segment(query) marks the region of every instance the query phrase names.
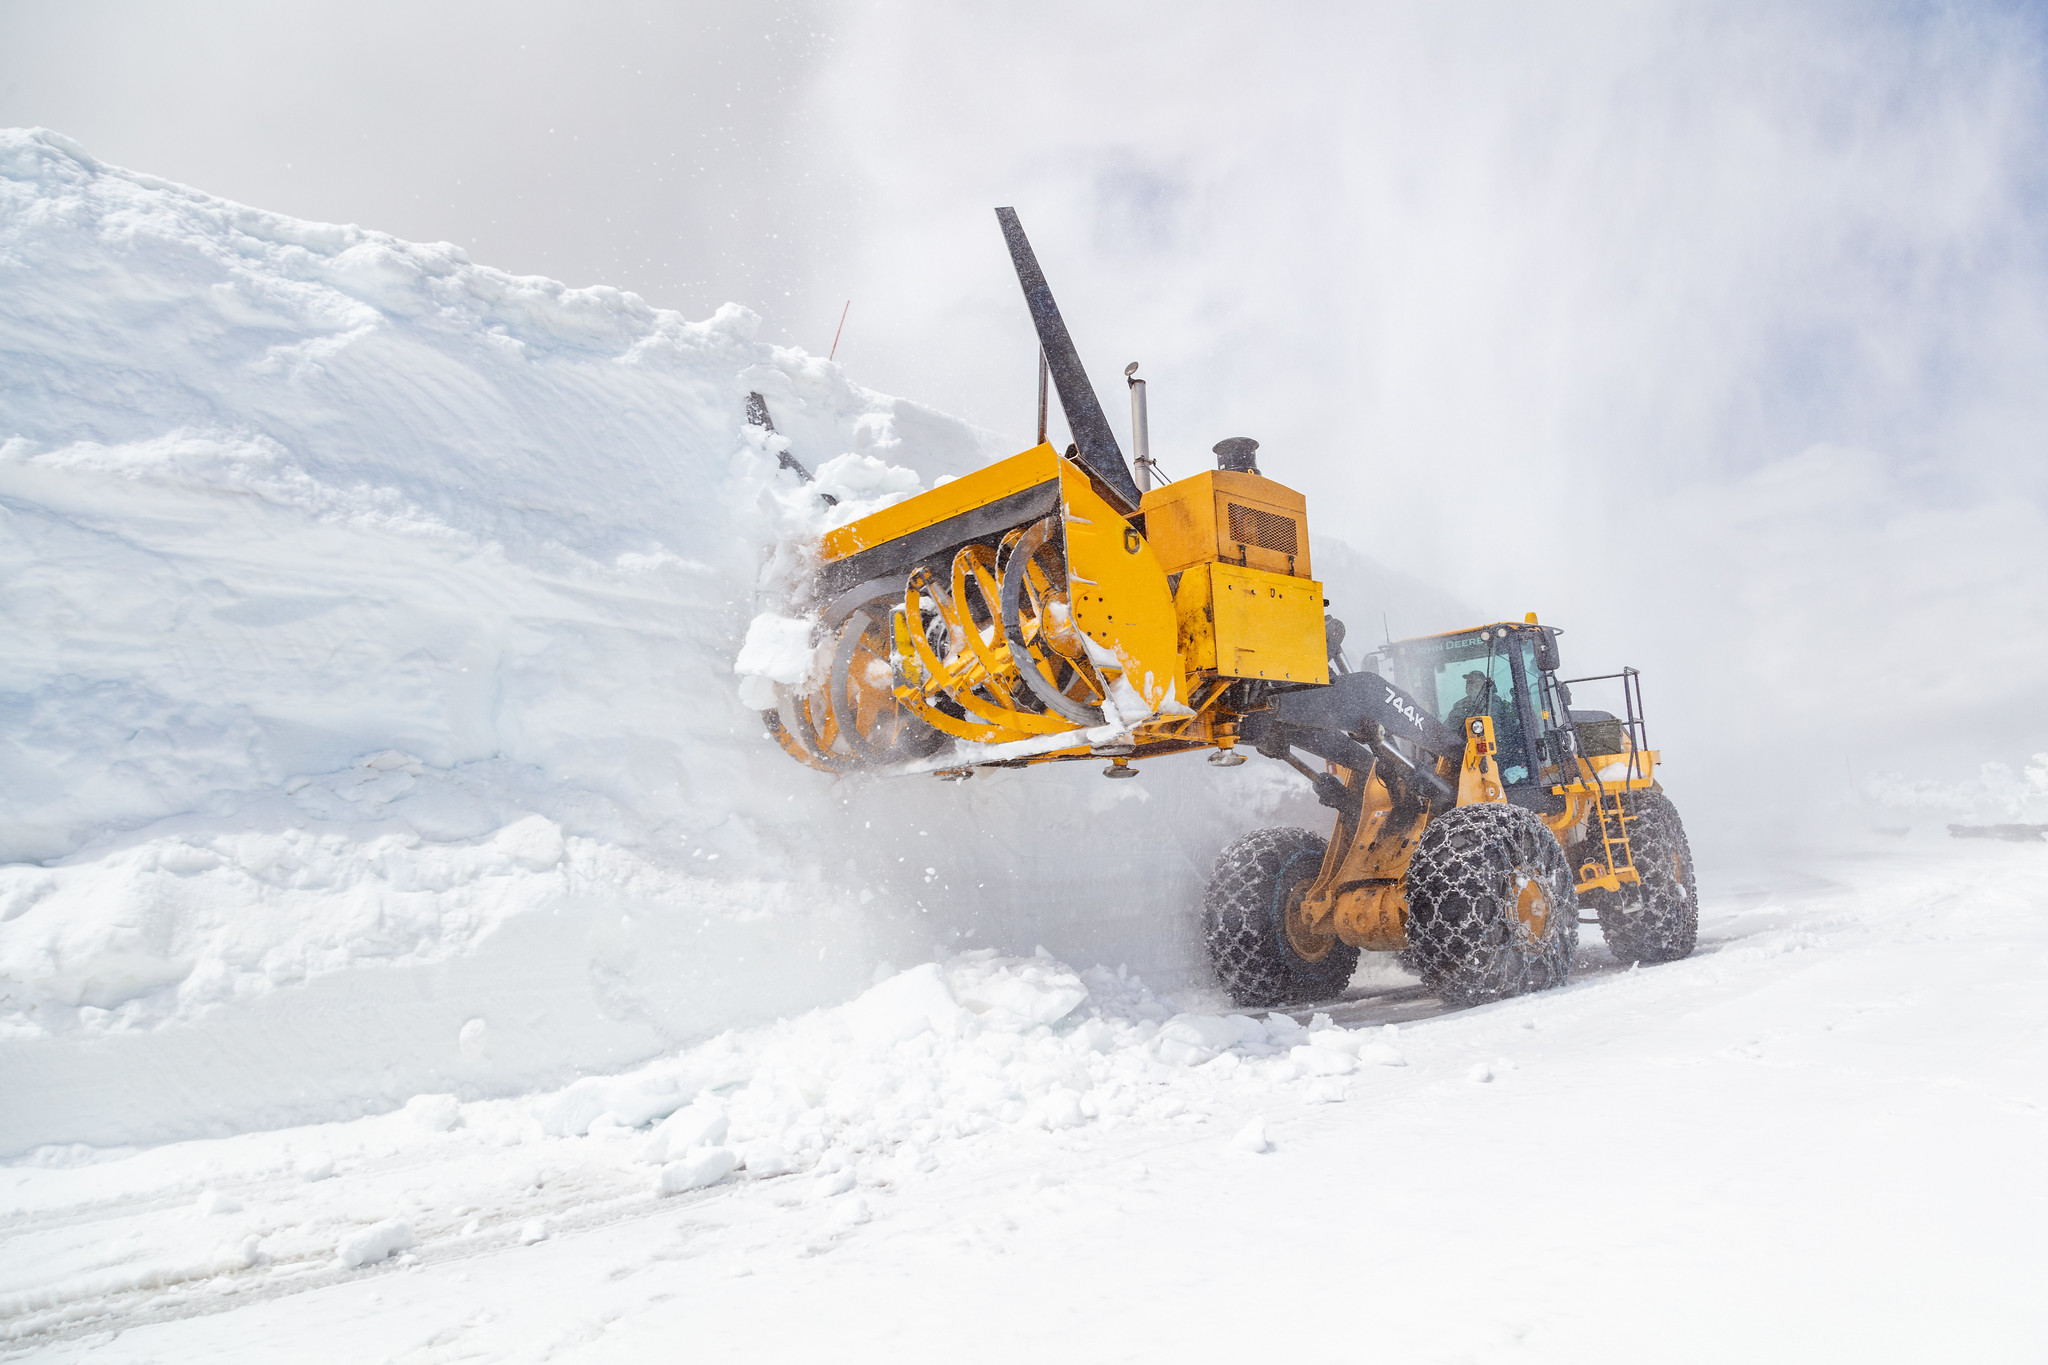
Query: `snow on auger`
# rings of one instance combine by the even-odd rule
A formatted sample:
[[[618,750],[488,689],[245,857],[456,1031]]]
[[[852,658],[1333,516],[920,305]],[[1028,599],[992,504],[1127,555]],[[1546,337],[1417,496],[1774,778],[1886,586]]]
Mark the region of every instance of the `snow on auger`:
[[[1689,955],[1697,934],[1696,883],[1684,828],[1654,775],[1636,672],[1560,681],[1557,630],[1527,618],[1387,644],[1352,672],[1311,564],[1305,498],[1259,472],[1256,441],[1237,437],[1217,443],[1218,468],[1153,488],[1141,381],[1132,380],[1138,478],[1134,480],[1013,209],[996,210],[1041,344],[1040,445],[827,533],[806,602],[822,633],[812,681],[779,688],[767,728],[792,757],[819,769],[966,778],[979,768],[1107,758],[1106,777],[1136,777],[1136,760],[1202,748],[1219,768],[1244,763],[1244,746],[1300,769],[1338,818],[1330,839],[1302,829],[1261,829],[1221,852],[1204,899],[1206,941],[1219,978],[1240,1006],[1271,1006],[1331,998],[1345,987],[1363,950],[1406,952],[1426,984],[1452,1003],[1474,1003],[1562,984],[1572,968],[1582,907],[1594,909],[1610,948],[1625,961],[1659,962]],[[1625,714],[1570,709],[1572,682],[1618,681]],[[1046,379],[1056,388],[1075,441],[1063,454],[1043,441]],[[1317,773],[1295,751],[1324,761]]]

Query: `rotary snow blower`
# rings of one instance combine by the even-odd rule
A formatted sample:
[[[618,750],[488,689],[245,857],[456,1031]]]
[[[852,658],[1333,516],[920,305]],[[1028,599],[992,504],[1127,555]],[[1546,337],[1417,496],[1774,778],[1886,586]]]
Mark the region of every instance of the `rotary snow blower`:
[[[1582,907],[1592,909],[1617,957],[1654,963],[1690,954],[1697,932],[1696,884],[1684,829],[1655,776],[1659,755],[1648,747],[1637,671],[1560,680],[1557,631],[1527,618],[1386,645],[1352,672],[1311,563],[1305,498],[1259,471],[1257,442],[1240,436],[1216,444],[1217,468],[1153,488],[1142,381],[1131,378],[1137,478],[1126,463],[1014,210],[996,210],[1041,345],[1039,445],[827,533],[802,608],[817,620],[817,665],[808,684],[780,687],[767,729],[794,758],[818,769],[967,778],[978,768],[1106,758],[1105,777],[1131,778],[1147,758],[1206,748],[1212,766],[1241,765],[1245,746],[1298,768],[1337,816],[1331,839],[1300,829],[1259,830],[1222,851],[1205,896],[1206,939],[1218,977],[1241,1006],[1271,1006],[1327,998],[1344,989],[1362,950],[1401,951],[1439,995],[1460,1004],[1561,984],[1574,962]],[[1571,709],[1571,682],[1618,681],[1625,714]],[[1064,454],[1043,441],[1046,381],[1054,385],[1074,439]]]

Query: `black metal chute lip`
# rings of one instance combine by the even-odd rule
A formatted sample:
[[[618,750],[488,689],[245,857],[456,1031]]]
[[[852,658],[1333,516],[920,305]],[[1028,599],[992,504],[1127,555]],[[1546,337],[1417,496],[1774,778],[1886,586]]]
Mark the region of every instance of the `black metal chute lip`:
[[[1117,441],[1086,374],[1074,344],[1014,208],[998,207],[996,212],[1053,381],[1077,449],[1077,462],[1103,486],[1121,514],[1136,513],[1142,498]]]
[[[811,593],[818,600],[831,600],[854,585],[870,579],[905,576],[921,564],[939,565],[962,545],[1032,523],[1059,507],[1059,482],[1055,479],[1029,487],[893,539],[822,565]]]

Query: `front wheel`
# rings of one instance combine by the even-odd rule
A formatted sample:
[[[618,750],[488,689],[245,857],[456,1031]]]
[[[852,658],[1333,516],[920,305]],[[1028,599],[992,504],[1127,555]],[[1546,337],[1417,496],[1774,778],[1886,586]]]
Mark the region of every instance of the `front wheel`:
[[[1360,951],[1330,935],[1314,935],[1298,916],[1301,896],[1317,879],[1327,842],[1307,829],[1276,828],[1257,831],[1231,844],[1219,855],[1205,894],[1204,925],[1206,943],[1215,974],[1238,1006],[1266,1008],[1331,999],[1344,990],[1356,968]]]
[[[1623,963],[1658,963],[1683,959],[1695,949],[1698,931],[1697,891],[1692,855],[1682,822],[1670,800],[1661,791],[1643,790],[1630,798],[1633,818],[1629,822],[1630,851],[1641,882],[1635,892],[1601,896],[1597,909],[1600,926],[1610,952]]]
[[[1470,1005],[1561,985],[1569,978],[1577,946],[1577,897],[1569,860],[1549,828],[1533,813],[1508,804],[1486,803],[1454,808],[1430,820],[1405,875],[1410,953],[1425,985],[1453,1006]]]

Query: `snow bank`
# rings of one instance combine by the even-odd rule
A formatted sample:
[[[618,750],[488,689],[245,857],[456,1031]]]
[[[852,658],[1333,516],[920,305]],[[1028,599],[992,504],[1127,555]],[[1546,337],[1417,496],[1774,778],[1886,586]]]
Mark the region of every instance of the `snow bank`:
[[[623,1066],[728,1026],[855,995],[879,967],[979,946],[1123,963],[1171,982],[1199,971],[1192,912],[1214,851],[1249,824],[1318,818],[1294,775],[1265,764],[1218,776],[1193,763],[1147,765],[1143,783],[1102,783],[1091,767],[944,783],[838,780],[798,767],[765,738],[747,690],[803,664],[790,639],[747,627],[792,569],[820,503],[773,459],[785,437],[851,515],[1007,452],[954,420],[853,386],[835,364],[755,340],[755,316],[735,305],[694,323],[628,294],[509,275],[471,263],[460,249],[268,214],[98,162],[53,133],[0,131],[0,612],[10,643],[0,671],[0,859],[0,1153],[53,1141],[127,1142],[377,1112],[419,1093],[500,1094]],[[743,425],[746,392],[765,394],[783,438]]]

